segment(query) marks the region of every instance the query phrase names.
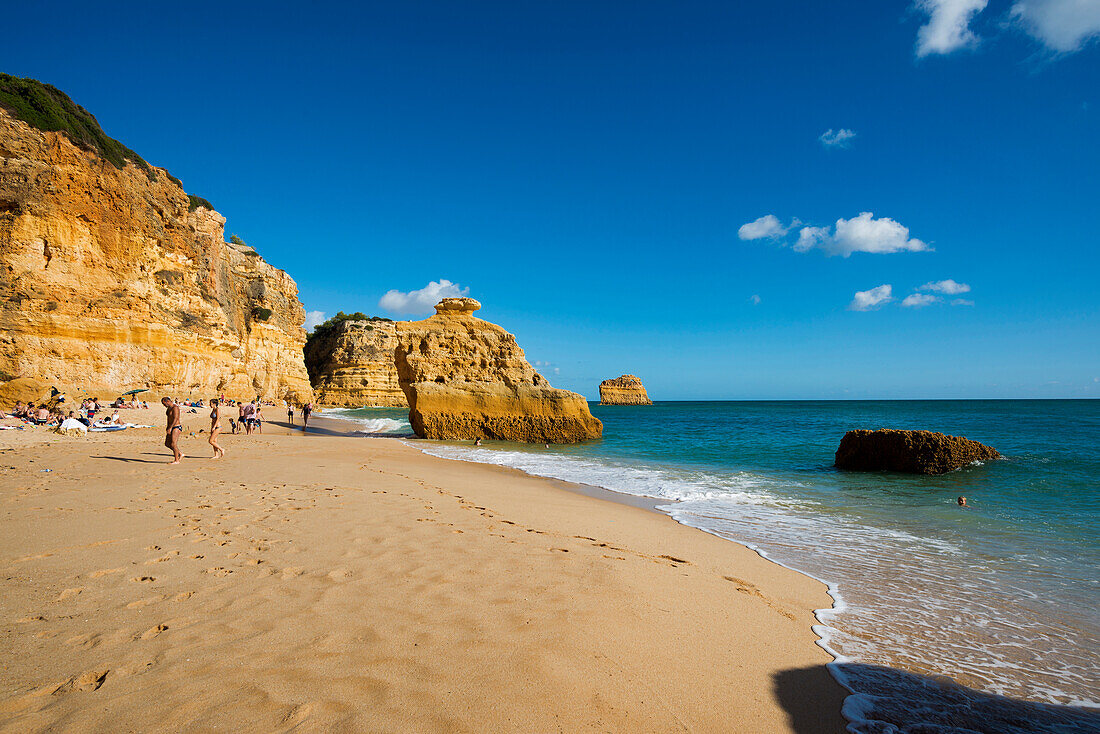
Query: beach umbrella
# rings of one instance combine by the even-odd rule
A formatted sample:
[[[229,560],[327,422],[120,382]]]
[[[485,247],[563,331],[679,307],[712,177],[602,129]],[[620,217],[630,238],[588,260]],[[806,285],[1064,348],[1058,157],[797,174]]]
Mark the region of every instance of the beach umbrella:
[[[122,395],[133,395],[139,393],[148,391],[148,389],[135,389],[122,393]]]

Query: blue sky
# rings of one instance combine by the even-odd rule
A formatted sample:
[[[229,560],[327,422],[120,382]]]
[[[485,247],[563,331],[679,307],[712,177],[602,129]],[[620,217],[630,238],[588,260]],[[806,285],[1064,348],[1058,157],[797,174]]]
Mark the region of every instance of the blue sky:
[[[485,304],[480,315],[510,330],[553,384],[595,397],[600,379],[638,373],[655,399],[1100,397],[1100,234],[1100,1],[1067,0],[921,0],[917,2],[493,2],[112,4],[109,12],[86,4],[28,1],[6,7],[0,70],[53,83],[95,114],[108,133],[183,180],[186,190],[210,199],[237,233],[297,280],[306,309],[331,315],[339,309],[408,318],[388,310],[419,300],[403,295],[448,280]]]

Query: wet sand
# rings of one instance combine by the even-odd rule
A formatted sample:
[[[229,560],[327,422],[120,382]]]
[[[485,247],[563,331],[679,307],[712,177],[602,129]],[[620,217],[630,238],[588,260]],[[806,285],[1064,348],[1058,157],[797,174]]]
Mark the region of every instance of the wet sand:
[[[630,731],[841,732],[843,691],[826,673],[827,654],[814,644],[812,610],[831,604],[822,584],[766,561],[739,545],[693,530],[649,510],[571,491],[562,484],[502,468],[435,459],[392,439],[341,437],[338,422],[307,434],[269,423],[263,435],[222,437],[227,457],[213,461],[203,435],[183,437],[184,464],[168,467],[159,410],[130,412],[156,428],[68,439],[38,429],[0,432],[0,565],[4,577],[0,616],[4,660],[0,676],[0,730],[471,731]],[[203,415],[187,414],[188,433],[207,424]]]

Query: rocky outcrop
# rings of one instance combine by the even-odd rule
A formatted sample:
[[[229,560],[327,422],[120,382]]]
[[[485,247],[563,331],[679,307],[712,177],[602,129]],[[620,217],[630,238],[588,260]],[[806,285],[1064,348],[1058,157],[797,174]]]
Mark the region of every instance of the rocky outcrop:
[[[346,407],[406,407],[408,403],[400,386],[393,353],[397,345],[397,325],[391,321],[346,320],[337,323],[323,333],[310,338],[305,347],[305,361],[317,402],[325,406]]]
[[[618,378],[602,381],[599,386],[601,405],[653,405],[640,379],[634,375],[623,375]]]
[[[203,205],[191,210],[190,198],[165,170],[123,161],[121,167],[72,142],[64,133],[40,131],[0,107],[0,374],[0,378],[35,377],[68,390],[75,397],[85,392],[108,398],[128,388],[145,387],[179,396],[224,393],[236,397],[309,399],[311,391],[302,356],[304,311],[293,279],[267,263],[250,247],[224,242],[224,217]]]
[[[601,437],[603,424],[592,416],[586,400],[578,394],[554,388],[527,362],[513,335],[500,327],[472,316],[481,304],[470,298],[446,298],[436,306],[437,314],[423,321],[397,323],[396,366],[400,385],[409,402],[411,427],[421,438],[470,440],[477,438],[527,442],[572,443]]]
[[[892,471],[933,475],[955,470],[975,462],[1000,458],[1000,454],[993,448],[972,440],[928,431],[916,431],[880,429],[876,430],[854,430],[846,432],[835,455],[835,466],[840,469],[866,471]]]

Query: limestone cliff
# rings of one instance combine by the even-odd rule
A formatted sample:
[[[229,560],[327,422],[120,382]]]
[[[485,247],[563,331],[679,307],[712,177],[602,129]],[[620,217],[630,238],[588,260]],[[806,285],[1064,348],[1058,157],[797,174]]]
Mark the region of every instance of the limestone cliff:
[[[472,316],[481,304],[470,298],[447,298],[436,307],[437,314],[423,321],[397,323],[396,366],[400,385],[410,404],[410,424],[419,436],[437,439],[494,439],[528,442],[571,443],[601,437],[603,424],[592,416],[585,398],[578,394],[554,388],[527,362],[513,335],[500,327]]]
[[[74,144],[66,134],[33,128],[0,106],[0,374],[0,380],[21,376],[42,378],[79,395],[81,390],[109,397],[127,388],[147,387],[177,395],[226,393],[231,396],[308,399],[311,392],[302,356],[304,312],[293,279],[264,261],[252,248],[224,242],[224,217],[203,205],[191,211],[189,197],[166,171],[131,162],[111,163],[93,150]]]
[[[390,321],[342,320],[321,332],[321,327],[306,343],[305,360],[317,403],[328,406],[349,407],[406,407],[408,403],[400,386],[393,353],[397,345],[397,325]]]
[[[623,375],[618,378],[602,381],[599,386],[601,405],[653,405],[640,379],[634,375]]]

